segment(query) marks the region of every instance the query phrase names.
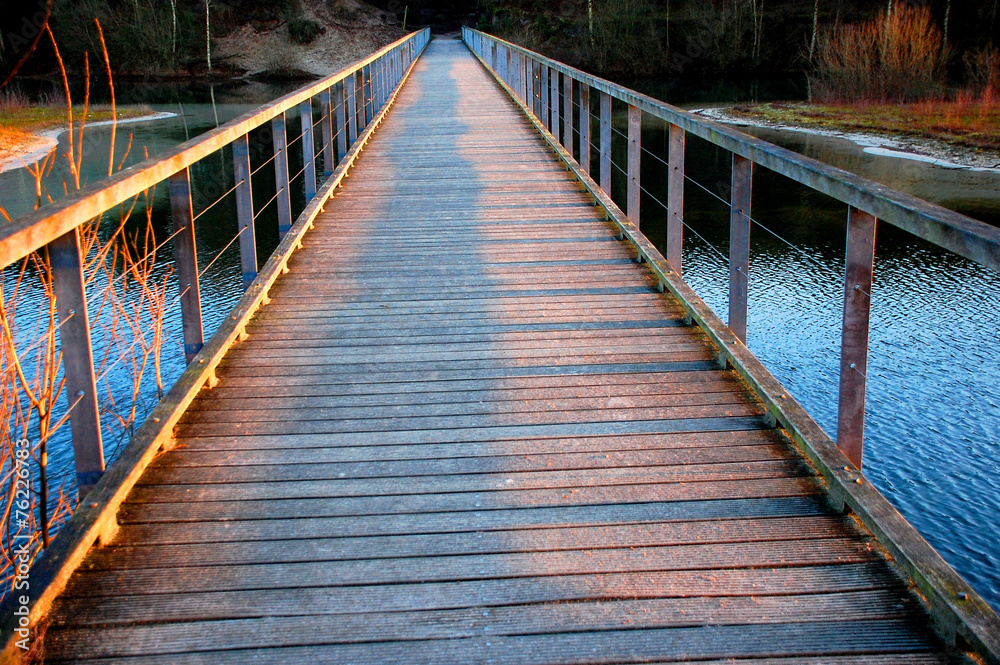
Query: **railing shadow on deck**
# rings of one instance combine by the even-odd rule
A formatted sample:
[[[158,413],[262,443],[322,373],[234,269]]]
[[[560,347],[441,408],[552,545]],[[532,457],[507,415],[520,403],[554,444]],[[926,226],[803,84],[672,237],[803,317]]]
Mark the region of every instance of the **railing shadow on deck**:
[[[877,221],[886,222],[995,271],[1000,271],[1000,229],[716,123],[480,31],[463,27],[463,40],[619,228],[621,238],[634,244],[638,261],[646,261],[660,280],[660,290],[670,291],[718,348],[720,365],[733,367],[768,408],[768,418],[784,429],[821,473],[829,487],[831,502],[854,513],[882,544],[906,581],[916,586],[927,603],[934,626],[946,643],[992,663],[1000,663],[1000,617],[861,474],[871,295]],[[746,347],[753,164],[767,168],[848,205],[846,267],[845,271],[837,434],[835,443]],[[730,232],[728,325],[682,280],[682,249],[684,230],[685,140],[688,133],[732,153],[732,176],[729,199]],[[657,202],[667,210],[665,257],[640,231],[640,203],[651,195],[641,184],[641,132],[644,113],[668,124],[667,155],[653,155],[667,167],[667,202]],[[612,162],[612,99],[627,104],[627,156],[625,169]],[[611,197],[613,167],[626,179],[625,211]],[[597,141],[592,136],[591,108],[599,106]],[[597,170],[592,173],[592,148],[597,150]]]
[[[337,73],[276,100],[158,156],[124,170],[96,184],[0,227],[0,269],[45,248],[51,264],[58,311],[60,340],[80,503],[61,531],[30,569],[30,586],[8,593],[1,607],[4,645],[0,662],[18,659],[22,649],[15,643],[34,634],[33,630],[93,543],[107,542],[117,530],[116,510],[156,453],[170,446],[173,427],[200,389],[215,385],[215,369],[229,347],[244,335],[244,328],[252,313],[268,302],[268,290],[278,276],[287,270],[287,261],[391,105],[431,36],[427,28],[410,34]],[[88,257],[82,255],[80,227],[164,181],[168,182],[185,356],[188,367],[136,431],[118,459],[106,471],[83,267]],[[192,194],[200,185],[189,176],[191,166],[228,146],[233,153],[233,186],[202,209],[206,210],[230,194],[236,197],[237,232],[230,242],[239,244],[244,295],[207,342],[203,331],[199,278]],[[270,127],[272,140],[276,196],[255,211],[252,195],[253,175],[262,168],[251,169],[248,135],[253,129]],[[262,208],[276,204],[280,244],[261,268],[257,255],[254,223]],[[306,207],[293,223],[289,188],[301,175],[306,197]],[[297,110],[303,120],[300,135],[288,142],[285,113]],[[290,149],[301,150],[303,169],[289,177]],[[322,168],[325,177],[317,188],[316,167]],[[319,125],[319,149],[313,135]]]

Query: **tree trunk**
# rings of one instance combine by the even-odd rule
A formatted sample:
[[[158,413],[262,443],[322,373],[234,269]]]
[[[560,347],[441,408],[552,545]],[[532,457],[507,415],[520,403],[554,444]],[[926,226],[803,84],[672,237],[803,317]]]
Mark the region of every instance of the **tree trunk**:
[[[171,32],[171,51],[172,57],[176,57],[176,42],[177,20],[177,15],[176,10],[177,4],[177,0],[170,0],[172,17]]]
[[[595,44],[594,31],[593,8],[593,0],[588,0],[587,6],[588,16],[588,25],[590,41],[592,48]]]
[[[815,0],[814,5],[812,28],[812,35],[809,50],[809,61],[812,62],[817,41],[818,27],[818,18],[819,0]]]
[[[943,24],[943,39],[944,47],[947,48],[949,39],[948,34],[951,4],[951,0],[947,0],[946,7]]]
[[[666,0],[665,5],[665,51],[669,57],[670,49],[670,4],[669,0]]]
[[[206,54],[208,71],[211,72],[212,68],[211,59],[210,26],[210,4],[211,0],[205,0],[205,16],[206,38]]]

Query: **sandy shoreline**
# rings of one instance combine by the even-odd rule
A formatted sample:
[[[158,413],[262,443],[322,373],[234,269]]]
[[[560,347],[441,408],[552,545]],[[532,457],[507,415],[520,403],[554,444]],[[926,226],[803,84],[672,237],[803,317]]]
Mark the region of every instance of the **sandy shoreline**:
[[[715,121],[736,126],[759,127],[785,131],[794,131],[846,139],[862,147],[865,153],[930,163],[944,168],[963,169],[1000,173],[1000,153],[986,153],[929,139],[897,136],[856,131],[822,129],[783,124],[772,121],[731,116],[728,107],[692,109],[691,112]]]
[[[29,142],[20,146],[13,150],[7,150],[0,152],[0,173],[32,165],[42,159],[56,148],[59,136],[67,131],[67,127],[60,127],[37,132],[33,134]],[[177,114],[169,112],[157,112],[144,116],[117,120],[118,125],[158,120],[176,116]],[[108,120],[86,123],[85,128],[111,125],[115,121]]]

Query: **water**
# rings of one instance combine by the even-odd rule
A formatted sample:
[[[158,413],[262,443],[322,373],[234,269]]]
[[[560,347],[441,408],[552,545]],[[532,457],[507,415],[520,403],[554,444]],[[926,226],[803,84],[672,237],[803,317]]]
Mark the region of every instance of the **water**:
[[[1000,555],[991,538],[1000,523],[1000,403],[995,384],[1000,371],[997,314],[1000,309],[1000,282],[995,274],[885,224],[879,226],[874,280],[865,459],[865,474],[990,604],[1000,608]],[[828,432],[835,432],[846,206],[758,166],[754,182],[753,217],[782,239],[755,225],[752,234],[748,345]],[[1000,226],[1000,174],[951,170],[923,163],[867,154],[846,140],[755,128],[752,134]],[[253,85],[214,91],[215,105],[208,90],[150,87],[129,93],[156,109],[184,113],[176,119],[120,127],[118,154],[123,154],[129,132],[134,140],[129,162],[141,159],[143,146],[155,154],[221,123],[289,90]],[[685,231],[685,277],[716,312],[726,313],[728,268],[724,256],[728,247],[728,209],[711,195],[690,184],[686,187],[686,220],[701,237]],[[206,334],[214,330],[241,294],[238,251],[230,247],[202,279]],[[730,167],[730,155],[698,139],[688,137],[687,173],[725,199]],[[214,259],[236,232],[231,197],[197,220],[200,266]],[[229,151],[202,161],[193,171],[196,213],[212,198],[212,186],[232,178]],[[782,85],[687,91],[681,98],[692,105],[790,94]],[[35,185],[21,173],[0,174],[0,203],[15,211],[31,210]],[[183,370],[179,310],[168,313],[164,374],[168,387]],[[84,180],[98,179],[106,170],[107,129],[92,130],[98,148],[84,156]],[[661,249],[665,224],[662,210],[648,195],[642,204],[643,229]],[[644,154],[643,183],[651,195],[665,202],[663,164]],[[259,223],[258,254],[265,258],[277,243],[271,206]],[[646,119],[642,144],[660,156],[666,156],[662,122]],[[170,234],[164,185],[156,191],[152,219],[161,238]],[[72,469],[72,455],[67,438],[53,442],[51,468]],[[258,207],[273,196],[266,165],[253,194]],[[615,162],[624,165],[625,145],[621,135],[614,134]],[[613,190],[617,201],[624,201],[624,178],[616,169]],[[302,209],[301,189],[293,192],[293,213]],[[676,100],[677,91],[669,87],[650,91]],[[45,181],[51,191],[59,191],[60,173]],[[159,258],[164,269],[171,261],[169,242]],[[297,120],[290,118],[289,136],[297,136]],[[302,168],[292,151],[291,173]],[[125,437],[110,440],[110,455]],[[153,404],[148,385],[143,399]],[[269,146],[253,161],[260,164]]]
[[[118,125],[115,149],[115,168],[126,167],[156,155],[301,86],[302,82],[271,85],[257,83],[225,88],[196,88],[165,85],[135,86],[119,98],[120,103],[139,102],[148,104],[153,111],[177,114],[167,119]],[[201,279],[202,315],[207,340],[243,294],[238,243],[231,243],[236,233],[235,200],[231,193],[212,207],[208,206],[233,186],[232,154],[227,148],[191,166],[193,204],[196,222],[199,269],[205,271]],[[102,277],[88,287],[88,308],[91,313],[106,458],[109,463],[116,458],[132,432],[117,425],[114,413],[131,408],[132,372],[127,361],[117,361],[122,347],[104,337],[101,331],[109,316],[98,314]],[[275,196],[273,165],[264,163],[271,155],[271,143],[251,132],[251,167],[261,171],[253,177],[253,194],[257,215],[257,252],[260,266],[278,244],[275,205],[265,206]],[[147,210],[158,243],[164,243],[156,255],[155,280],[166,278],[173,266],[172,244],[164,241],[172,234],[167,185],[163,183],[138,198],[125,227],[128,236],[145,231]],[[169,389],[185,368],[177,279],[168,280],[165,321],[166,343],[162,352],[163,384]],[[84,129],[81,186],[98,181],[107,175],[111,135],[110,126],[94,126]],[[14,219],[33,210],[35,203],[35,178],[22,168],[0,174],[0,203]],[[52,486],[72,490],[75,482],[73,456],[68,426],[57,432],[49,442],[49,472]],[[72,182],[67,158],[67,133],[59,135],[54,165],[42,178],[43,190],[55,200],[65,196],[64,182]],[[159,400],[152,370],[145,371],[137,398],[137,425]],[[297,214],[306,204],[302,176],[292,183],[292,214]],[[15,319],[23,331],[32,329],[39,311],[24,304]],[[121,208],[105,213],[100,234],[105,239],[121,220]],[[10,295],[17,274],[16,265],[3,270],[5,292]],[[302,169],[301,150],[289,154],[289,169],[293,175]],[[300,122],[295,113],[288,113],[289,137],[298,136]],[[66,399],[60,398],[53,422],[65,413]],[[36,287],[25,299],[37,301],[41,294]],[[101,359],[107,348],[110,359],[102,366]],[[25,284],[32,286],[38,283],[28,278]]]
[[[1000,397],[996,388],[1000,369],[1000,281],[997,274],[886,224],[878,225],[873,291],[864,473],[993,607],[1000,608],[1000,553],[993,538],[1000,521]],[[751,250],[748,346],[827,432],[835,434],[847,206],[764,168],[755,167]],[[926,163],[868,154],[850,140],[768,129],[749,129],[756,136],[996,225],[1000,225],[1000,173],[942,168]],[[727,200],[732,155],[689,135],[686,156],[687,174],[710,191],[688,182],[685,189],[684,278],[725,321],[728,306],[729,209],[717,196]],[[662,251],[665,237],[665,211],[654,199],[666,202],[666,167],[653,156],[642,156],[642,229]],[[664,123],[648,118],[644,120],[642,143],[658,156],[666,157]],[[625,198],[625,176],[614,168],[613,195],[621,206]],[[617,164],[625,164],[625,138],[615,131],[612,154]]]

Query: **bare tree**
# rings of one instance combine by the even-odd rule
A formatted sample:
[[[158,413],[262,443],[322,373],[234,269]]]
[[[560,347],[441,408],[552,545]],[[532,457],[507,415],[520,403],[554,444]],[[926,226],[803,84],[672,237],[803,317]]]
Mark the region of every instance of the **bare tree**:
[[[812,35],[809,50],[809,60],[812,62],[817,40],[818,26],[818,20],[819,0],[815,0],[814,5],[812,25]]]
[[[177,21],[177,0],[170,0],[172,18],[171,33],[171,53],[173,57],[176,57],[176,43]]]
[[[943,43],[945,48],[947,48],[948,44],[949,21],[950,17],[951,0],[947,0],[945,13],[943,23]]]
[[[594,46],[595,42],[594,33],[593,3],[593,0],[588,0],[587,6],[588,12],[588,24],[591,46]]]
[[[205,16],[206,38],[206,54],[208,71],[211,72],[212,68],[211,59],[211,49],[210,26],[210,8],[211,0],[205,0]]]

